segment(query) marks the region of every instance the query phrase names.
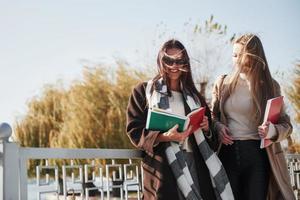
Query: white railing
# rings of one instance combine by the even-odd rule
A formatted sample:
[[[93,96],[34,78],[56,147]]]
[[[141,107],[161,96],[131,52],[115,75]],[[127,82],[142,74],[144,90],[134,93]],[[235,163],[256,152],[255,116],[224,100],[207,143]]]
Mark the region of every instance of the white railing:
[[[8,141],[12,131],[9,125],[4,123],[0,125],[0,199],[9,200],[24,200],[28,199],[28,193],[33,191],[28,191],[28,162],[34,160],[40,163],[36,167],[36,185],[34,188],[36,194],[34,198],[30,197],[30,199],[39,199],[46,194],[51,194],[56,199],[67,199],[67,196],[71,194],[76,195],[77,199],[89,199],[89,195],[92,191],[100,193],[100,199],[110,199],[113,195],[110,193],[119,193],[118,198],[127,200],[130,195],[140,200],[142,187],[142,176],[140,162],[141,156],[141,152],[137,150],[115,149],[74,149],[52,148],[21,148],[18,144]],[[52,160],[60,161],[60,165],[53,164]],[[82,161],[75,164],[77,159],[84,159],[85,162]]]
[[[4,122],[0,126],[0,199],[11,200],[44,199],[46,194],[52,194],[53,199],[69,199],[68,196],[76,193],[76,199],[90,199],[90,192],[94,192],[98,193],[100,199],[109,199],[117,195],[119,199],[126,199],[131,198],[140,199],[142,191],[142,171],[140,163],[141,156],[141,152],[137,150],[115,149],[74,149],[52,148],[22,148],[16,143],[7,141],[11,135],[12,131],[10,126]],[[289,172],[295,195],[299,200],[300,192],[300,154],[286,154]],[[28,163],[33,160],[38,162],[35,167],[35,179],[36,183],[33,188],[28,187],[28,180],[33,177],[28,175]],[[28,195],[34,187],[34,197]],[[76,162],[79,159],[83,159],[86,161]]]
[[[286,154],[285,156],[287,161],[288,167],[289,172],[292,186],[294,191],[294,193],[298,200],[299,198],[300,200],[300,154]]]

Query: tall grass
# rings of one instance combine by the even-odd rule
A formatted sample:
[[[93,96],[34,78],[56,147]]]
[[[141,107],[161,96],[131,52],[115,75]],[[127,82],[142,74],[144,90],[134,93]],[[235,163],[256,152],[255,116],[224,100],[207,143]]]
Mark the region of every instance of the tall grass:
[[[78,148],[128,148],[131,146],[125,133],[126,117],[126,109],[132,88],[139,82],[147,79],[147,75],[141,72],[129,68],[123,64],[120,64],[115,70],[106,66],[99,66],[91,68],[85,67],[83,71],[83,76],[82,80],[75,80],[67,90],[54,85],[45,87],[39,98],[36,97],[31,99],[28,104],[28,113],[20,120],[15,123],[15,136],[17,140],[22,146],[31,147],[55,147]]]
[[[81,80],[75,80],[67,90],[57,85],[50,85],[45,86],[40,96],[32,98],[28,104],[28,111],[24,117],[16,122],[14,128],[15,138],[23,147],[52,147],[75,148],[131,148],[132,146],[126,134],[126,110],[129,97],[134,86],[139,82],[148,78],[145,73],[132,69],[124,64],[120,63],[116,69],[109,66],[85,67],[83,71],[83,76]],[[35,165],[42,164],[38,161],[31,161],[29,167],[30,175],[33,175]],[[54,161],[49,163],[61,165],[63,161]]]

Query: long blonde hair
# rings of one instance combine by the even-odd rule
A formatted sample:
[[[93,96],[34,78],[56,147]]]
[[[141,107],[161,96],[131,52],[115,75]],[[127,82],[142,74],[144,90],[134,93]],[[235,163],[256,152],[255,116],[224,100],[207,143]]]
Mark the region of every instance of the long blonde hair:
[[[237,64],[240,65],[230,77],[229,84],[229,94],[232,94],[237,84],[241,72],[245,73],[250,84],[250,91],[253,99],[253,103],[255,107],[252,114],[254,114],[255,122],[258,124],[262,123],[264,111],[266,104],[267,100],[274,97],[275,93],[273,85],[273,80],[270,73],[268,65],[263,48],[262,44],[260,40],[256,35],[252,34],[245,34],[236,39],[234,43],[236,44],[240,44],[243,46],[241,54],[238,58]]]

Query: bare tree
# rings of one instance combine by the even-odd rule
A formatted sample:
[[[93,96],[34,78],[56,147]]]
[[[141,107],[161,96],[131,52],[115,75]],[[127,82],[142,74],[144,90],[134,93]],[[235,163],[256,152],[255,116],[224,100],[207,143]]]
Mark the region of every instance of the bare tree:
[[[153,53],[145,52],[147,56],[144,56],[146,62],[145,66],[152,66],[151,68],[156,65],[155,62],[155,54],[152,54],[158,52],[159,46],[165,41],[171,38],[176,38],[182,41],[186,47],[191,60],[191,64],[194,81],[202,95],[206,97],[206,88],[210,88],[212,85],[216,76],[227,71],[230,65],[231,51],[231,43],[236,35],[228,36],[227,31],[227,25],[222,25],[214,21],[213,14],[209,19],[202,22],[195,22],[190,19],[182,25],[182,29],[173,30],[169,26],[162,22],[157,25],[157,29],[154,38],[151,43],[151,52]],[[153,46],[157,51],[153,52]]]
[[[222,25],[214,21],[213,14],[208,21],[207,19],[204,24],[198,24],[188,23],[186,24],[187,30],[193,30],[188,32],[187,31],[187,35],[189,43],[186,45],[190,47],[191,66],[192,64],[193,77],[196,84],[199,85],[199,89],[202,95],[206,97],[206,88],[211,86],[215,79],[218,74],[223,73],[228,70],[231,62],[230,58],[231,50],[231,43],[236,35],[229,37],[227,35],[227,26]]]

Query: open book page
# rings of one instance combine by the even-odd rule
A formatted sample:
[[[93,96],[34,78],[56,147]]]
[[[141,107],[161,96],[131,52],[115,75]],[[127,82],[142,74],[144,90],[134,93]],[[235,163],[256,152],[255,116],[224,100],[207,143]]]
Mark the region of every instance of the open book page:
[[[162,109],[160,108],[154,107],[153,106],[152,111],[157,112],[164,113],[168,115],[173,116],[181,117],[181,118],[186,116],[182,116],[171,112],[172,111]]]

